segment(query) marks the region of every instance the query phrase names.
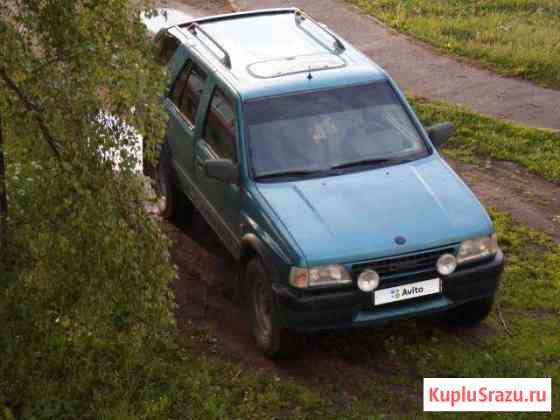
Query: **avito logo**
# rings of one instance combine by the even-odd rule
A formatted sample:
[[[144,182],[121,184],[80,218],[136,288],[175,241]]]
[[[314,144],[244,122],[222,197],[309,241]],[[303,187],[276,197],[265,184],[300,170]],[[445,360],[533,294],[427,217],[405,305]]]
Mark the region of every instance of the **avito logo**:
[[[417,287],[413,286],[413,287],[403,289],[402,294],[403,297],[408,296],[419,294],[421,294],[424,292],[424,288],[422,287]]]
[[[406,288],[406,287],[401,290],[401,289],[396,288],[391,290],[391,297],[394,299],[399,299],[402,297],[409,297],[415,295],[419,295],[423,293],[425,288],[421,287],[411,286],[413,287]]]

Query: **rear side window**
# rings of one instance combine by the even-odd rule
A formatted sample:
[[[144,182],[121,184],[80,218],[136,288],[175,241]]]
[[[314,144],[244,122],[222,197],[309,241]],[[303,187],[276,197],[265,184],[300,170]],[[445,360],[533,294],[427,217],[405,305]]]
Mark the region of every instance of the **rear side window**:
[[[227,96],[217,87],[213,94],[211,102],[206,116],[203,137],[208,144],[219,157],[225,159],[230,159],[235,162],[237,162],[235,109],[232,100]]]
[[[194,124],[197,110],[200,102],[200,98],[205,87],[207,75],[197,66],[193,62],[187,81],[185,91],[183,95],[180,107],[179,107],[182,112],[189,121]]]
[[[187,63],[183,68],[177,78],[171,91],[170,98],[177,107],[180,108],[181,100],[190,70],[190,63]]]
[[[200,102],[200,98],[205,87],[207,74],[192,62],[188,61],[177,78],[171,93],[170,98],[175,104],[184,116],[191,124],[195,123],[197,109]]]
[[[179,46],[179,42],[177,38],[165,31],[156,41],[157,47],[157,55],[156,59],[159,63],[163,65],[167,64]]]

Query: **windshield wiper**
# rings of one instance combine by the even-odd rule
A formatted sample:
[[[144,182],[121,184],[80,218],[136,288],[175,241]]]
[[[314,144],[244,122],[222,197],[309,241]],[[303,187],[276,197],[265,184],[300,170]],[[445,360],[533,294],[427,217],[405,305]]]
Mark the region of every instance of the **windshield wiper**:
[[[303,169],[301,170],[295,170],[287,171],[275,172],[260,174],[255,177],[256,180],[259,180],[280,177],[284,177],[303,176],[321,173],[326,172],[323,170],[307,170]]]
[[[407,162],[412,160],[408,159],[401,159],[379,158],[369,158],[365,159],[342,163],[332,166],[331,169],[340,169],[358,166],[373,164],[381,164],[390,162],[393,163],[402,163]]]

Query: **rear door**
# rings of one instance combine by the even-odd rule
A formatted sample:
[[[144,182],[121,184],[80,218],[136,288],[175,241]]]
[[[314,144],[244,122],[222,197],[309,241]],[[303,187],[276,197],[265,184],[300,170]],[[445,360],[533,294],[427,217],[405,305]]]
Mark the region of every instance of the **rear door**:
[[[240,190],[237,184],[231,184],[208,177],[205,173],[203,165],[206,161],[216,159],[228,159],[238,164],[237,116],[234,96],[227,90],[214,84],[210,90],[210,98],[208,106],[204,108],[201,133],[196,143],[196,185],[204,194],[207,200],[207,219],[227,247],[234,256],[239,253],[240,215]]]
[[[179,178],[183,191],[192,198],[192,189],[194,177],[194,147],[197,139],[200,134],[199,111],[201,103],[205,103],[207,80],[207,74],[204,69],[188,57],[179,71],[170,91],[169,95],[165,102],[165,106],[169,114],[169,118],[167,130],[166,139],[171,149],[173,165]]]

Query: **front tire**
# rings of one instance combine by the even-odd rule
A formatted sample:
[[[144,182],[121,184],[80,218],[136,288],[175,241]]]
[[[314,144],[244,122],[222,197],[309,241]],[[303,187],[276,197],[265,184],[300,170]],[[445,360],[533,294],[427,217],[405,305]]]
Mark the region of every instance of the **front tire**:
[[[487,318],[493,308],[494,296],[489,297],[473,301],[452,309],[444,314],[445,321],[452,325],[463,327],[473,327],[478,325]]]
[[[246,283],[248,290],[249,306],[251,313],[252,332],[256,342],[257,347],[269,358],[274,359],[293,357],[297,352],[300,347],[296,342],[298,337],[285,329],[280,324],[277,315],[272,284],[262,262],[257,258],[253,258],[248,264],[245,271]]]

